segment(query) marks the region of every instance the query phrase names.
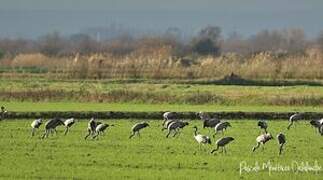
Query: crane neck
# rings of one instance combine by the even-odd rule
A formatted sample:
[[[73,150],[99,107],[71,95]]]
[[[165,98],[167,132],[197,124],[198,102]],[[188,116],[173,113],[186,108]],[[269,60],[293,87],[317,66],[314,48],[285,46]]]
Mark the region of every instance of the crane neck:
[[[198,131],[197,127],[194,127],[195,131],[194,129],[194,134],[196,137],[197,133],[197,129]]]

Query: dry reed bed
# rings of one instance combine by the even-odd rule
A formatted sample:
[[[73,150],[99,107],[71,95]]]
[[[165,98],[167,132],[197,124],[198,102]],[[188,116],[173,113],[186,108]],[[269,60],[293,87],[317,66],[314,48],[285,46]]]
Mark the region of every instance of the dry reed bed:
[[[145,52],[136,52],[126,56],[115,56],[108,54],[95,54],[91,56],[82,56],[78,55],[69,57],[47,57],[41,54],[21,54],[12,59],[0,60],[0,66],[13,68],[22,67],[31,67],[46,68],[47,71],[46,76],[53,76],[63,78],[95,78],[99,79],[106,78],[127,78],[170,79],[186,79],[209,78],[220,78],[233,72],[245,78],[252,79],[323,79],[323,54],[316,50],[307,50],[305,54],[301,55],[278,55],[267,52],[260,53],[247,57],[243,57],[236,54],[226,54],[219,57],[205,56],[175,57],[171,55],[171,48],[164,47],[153,51]]]

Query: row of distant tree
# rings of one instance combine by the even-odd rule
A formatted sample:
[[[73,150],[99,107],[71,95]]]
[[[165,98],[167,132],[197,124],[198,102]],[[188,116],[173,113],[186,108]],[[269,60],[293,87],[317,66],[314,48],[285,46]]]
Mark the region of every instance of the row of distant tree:
[[[281,30],[263,30],[252,36],[246,38],[237,33],[231,33],[228,38],[223,38],[221,28],[216,26],[207,26],[199,31],[195,36],[191,37],[187,40],[182,40],[179,29],[169,29],[164,33],[152,35],[147,35],[133,36],[125,32],[113,38],[107,39],[98,39],[94,33],[81,33],[68,36],[64,36],[57,32],[49,33],[35,40],[25,39],[21,38],[13,39],[4,38],[0,39],[0,58],[6,56],[14,56],[20,53],[42,53],[49,56],[65,56],[72,55],[76,53],[84,54],[101,53],[109,53],[120,56],[127,55],[141,48],[149,47],[150,48],[158,48],[167,46],[173,49],[172,54],[178,56],[183,56],[192,54],[205,55],[212,55],[216,56],[221,54],[230,52],[244,55],[248,55],[264,51],[269,51],[286,54],[303,54],[307,48],[316,47],[323,50],[323,31],[315,38],[311,39],[307,39],[303,30],[293,28]]]

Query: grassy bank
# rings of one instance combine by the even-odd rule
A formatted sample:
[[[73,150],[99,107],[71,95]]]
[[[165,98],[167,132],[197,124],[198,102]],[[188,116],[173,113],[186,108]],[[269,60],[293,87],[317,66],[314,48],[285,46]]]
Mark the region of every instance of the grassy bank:
[[[0,105],[3,105],[7,107],[8,111],[27,112],[33,112],[56,111],[97,111],[95,112],[104,111],[117,111],[140,112],[165,111],[192,112],[204,111],[209,112],[218,112],[223,111],[230,112],[234,111],[249,112],[295,112],[293,111],[302,112],[323,112],[323,106],[247,106],[237,105],[233,106],[217,105],[208,105],[169,104],[146,104],[124,103],[86,103],[64,102],[5,102],[1,101]]]
[[[126,82],[86,81],[50,81],[8,80],[2,79],[0,82],[0,101],[4,101],[9,102],[13,101],[52,102],[80,102],[105,103],[166,104],[212,105],[231,106],[323,106],[323,86],[249,86],[227,85],[210,85],[190,84],[156,83],[150,83],[144,82],[140,83]]]

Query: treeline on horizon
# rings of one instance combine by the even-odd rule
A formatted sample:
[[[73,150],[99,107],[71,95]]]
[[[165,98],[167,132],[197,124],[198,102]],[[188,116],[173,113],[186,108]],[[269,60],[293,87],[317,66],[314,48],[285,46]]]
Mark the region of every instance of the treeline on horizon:
[[[293,28],[278,30],[264,30],[246,38],[234,32],[224,39],[220,26],[208,26],[203,28],[195,35],[188,39],[183,40],[180,29],[170,28],[165,33],[135,36],[123,32],[112,38],[105,39],[94,33],[82,33],[64,36],[57,32],[49,33],[35,40],[19,38],[18,39],[0,38],[0,73],[11,71],[10,68],[23,67],[33,67],[44,68],[36,72],[47,72],[61,74],[65,77],[74,78],[192,78],[218,78],[230,73],[234,73],[247,78],[256,79],[323,79],[323,55],[323,31],[314,38],[307,38],[304,31],[298,28]]]
[[[103,34],[101,29],[101,31],[93,29],[92,31],[74,34],[67,36],[61,35],[58,31],[52,32],[42,36],[35,40],[20,38],[0,38],[0,57],[9,56],[13,56],[24,53],[41,53],[47,56],[57,56],[72,55],[76,53],[87,55],[95,53],[110,53],[114,55],[127,55],[135,51],[143,46],[154,47],[169,46],[173,48],[174,55],[179,56],[191,55],[192,54],[218,56],[224,53],[236,53],[242,55],[248,55],[263,52],[270,52],[294,54],[303,54],[307,48],[313,47],[323,49],[323,30],[316,37],[311,39],[307,38],[303,29],[298,28],[294,28],[275,30],[262,30],[255,34],[248,37],[244,37],[237,32],[230,33],[227,38],[224,38],[220,27],[214,26],[207,26],[199,31],[195,36],[183,38],[181,30],[177,28],[169,28],[163,33],[156,34],[138,35],[127,33],[127,31],[113,32],[114,35],[105,38],[97,36]],[[106,29],[105,34],[109,34],[110,29]]]

